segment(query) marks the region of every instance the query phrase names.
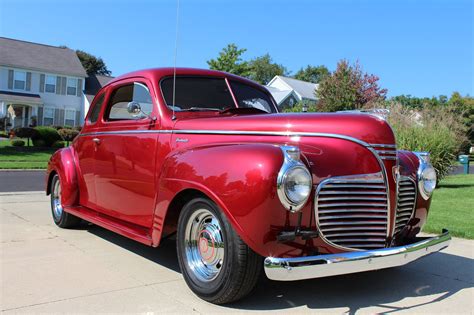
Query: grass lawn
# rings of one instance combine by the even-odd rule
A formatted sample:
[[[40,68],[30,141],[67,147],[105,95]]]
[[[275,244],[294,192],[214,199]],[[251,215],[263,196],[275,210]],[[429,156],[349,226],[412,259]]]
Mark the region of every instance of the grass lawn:
[[[6,140],[0,140],[0,169],[46,169],[50,156],[57,150],[55,149],[40,149],[33,147],[15,147],[11,146],[10,141]]]
[[[448,176],[441,181],[439,188],[435,190],[427,222],[423,230],[425,232],[436,233],[440,233],[442,228],[447,228],[453,236],[461,237],[470,239],[474,239],[474,173],[467,175],[458,175]]]

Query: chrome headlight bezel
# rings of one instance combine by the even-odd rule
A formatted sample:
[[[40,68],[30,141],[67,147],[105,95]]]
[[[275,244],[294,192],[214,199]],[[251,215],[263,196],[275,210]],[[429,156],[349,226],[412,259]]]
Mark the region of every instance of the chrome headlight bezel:
[[[282,166],[278,174],[277,181],[277,192],[280,200],[282,204],[288,211],[292,212],[296,212],[300,210],[306,204],[310,197],[312,190],[312,178],[311,174],[307,168],[300,160],[300,152],[298,147],[292,146],[282,146],[280,147],[283,152],[284,157],[284,161]],[[299,201],[292,200],[288,195],[287,190],[288,177],[294,170],[301,170],[308,177],[309,185],[308,193],[306,197]]]
[[[419,166],[417,172],[418,190],[423,199],[428,200],[431,196],[436,187],[436,183],[437,179],[436,171],[430,162],[429,153],[427,152],[413,152],[418,158],[419,162]]]

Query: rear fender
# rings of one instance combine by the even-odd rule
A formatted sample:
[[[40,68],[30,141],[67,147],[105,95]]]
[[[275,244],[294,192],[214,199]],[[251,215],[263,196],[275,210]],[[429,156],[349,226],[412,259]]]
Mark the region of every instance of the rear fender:
[[[48,196],[51,192],[51,184],[54,174],[58,174],[61,182],[61,199],[63,206],[73,206],[79,204],[79,191],[73,151],[72,147],[67,147],[57,151],[53,154],[48,163],[46,178],[46,193]]]

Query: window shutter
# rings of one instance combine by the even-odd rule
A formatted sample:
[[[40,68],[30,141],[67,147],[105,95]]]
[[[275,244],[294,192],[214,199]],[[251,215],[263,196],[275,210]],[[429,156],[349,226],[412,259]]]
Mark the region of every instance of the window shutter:
[[[81,126],[82,124],[81,116],[81,112],[80,111],[76,111],[76,115],[75,124],[77,126]]]
[[[78,79],[77,82],[77,96],[81,96],[82,88],[82,79]]]
[[[31,72],[27,72],[26,75],[26,91],[30,91],[31,89],[31,79],[32,75]]]
[[[42,107],[38,107],[37,112],[37,124],[38,126],[42,126],[43,124],[43,109]]]
[[[66,94],[67,86],[67,79],[66,77],[62,77],[62,82],[61,87],[62,85],[61,94],[64,95]]]
[[[59,109],[59,123],[57,124],[61,125],[65,125],[64,114],[65,116],[65,110],[63,109]]]
[[[8,89],[13,89],[13,78],[14,74],[13,70],[9,69],[8,72]]]
[[[40,92],[44,92],[45,80],[45,74],[40,74]]]
[[[56,78],[56,94],[60,94],[61,92],[61,78],[62,77],[58,76]]]
[[[53,124],[56,125],[61,125],[60,118],[60,109],[56,108],[54,112],[54,119]]]

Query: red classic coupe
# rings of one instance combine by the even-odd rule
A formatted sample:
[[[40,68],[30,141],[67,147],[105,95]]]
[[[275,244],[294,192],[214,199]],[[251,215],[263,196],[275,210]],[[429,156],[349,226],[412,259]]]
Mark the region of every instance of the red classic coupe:
[[[280,114],[273,98],[265,88],[253,82],[231,74],[208,70],[163,68],[138,71],[116,78],[100,90],[91,105],[82,130],[71,146],[57,151],[50,160],[46,177],[46,193],[51,196],[51,208],[54,221],[61,228],[73,227],[83,219],[150,246],[157,247],[162,239],[176,234],[178,260],[184,278],[192,291],[205,300],[220,304],[237,300],[248,294],[256,283],[263,268],[268,279],[285,281],[323,277],[400,266],[448,246],[451,237],[445,229],[440,236],[428,238],[416,237],[426,220],[436,180],[436,174],[426,153],[397,150],[394,133],[383,117],[371,113],[355,112],[308,114]]]

